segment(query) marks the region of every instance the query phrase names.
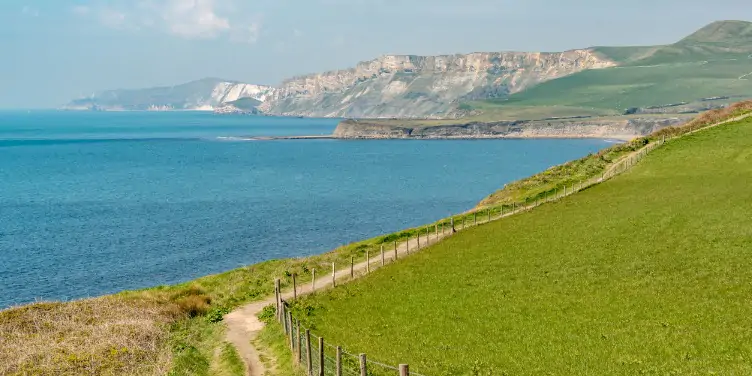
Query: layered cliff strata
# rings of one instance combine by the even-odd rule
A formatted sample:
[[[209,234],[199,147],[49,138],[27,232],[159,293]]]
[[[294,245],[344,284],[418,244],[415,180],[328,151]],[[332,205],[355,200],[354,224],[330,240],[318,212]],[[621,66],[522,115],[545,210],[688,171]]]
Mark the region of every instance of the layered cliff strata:
[[[354,68],[296,77],[285,81],[260,108],[267,113],[285,115],[327,117],[390,118],[443,118],[451,116],[460,101],[478,99],[501,98],[541,82],[569,75],[587,69],[596,69],[616,66],[614,62],[587,48],[559,53],[538,53],[506,52],[435,56],[389,55],[359,64]]]
[[[410,125],[408,121],[402,125],[398,122],[383,122],[376,120],[348,120],[340,122],[333,134],[334,138],[353,139],[468,139],[505,138],[605,138],[628,139],[649,134],[661,128],[680,124],[687,121],[688,117],[678,116],[676,117],[610,117],[583,119],[572,119],[525,121],[476,122],[447,125]]]

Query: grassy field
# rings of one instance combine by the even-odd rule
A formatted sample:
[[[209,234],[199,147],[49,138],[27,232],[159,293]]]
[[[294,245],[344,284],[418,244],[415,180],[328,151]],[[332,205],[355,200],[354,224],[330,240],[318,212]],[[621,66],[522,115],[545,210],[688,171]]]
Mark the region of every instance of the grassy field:
[[[296,308],[299,316],[330,343],[342,344],[351,353],[367,353],[370,358],[391,364],[409,363],[413,370],[429,375],[471,374],[544,375],[733,375],[752,374],[752,284],[752,259],[747,255],[752,246],[752,223],[748,203],[752,201],[752,152],[752,119],[691,134],[661,147],[627,173],[564,200],[512,218],[468,230],[391,267],[327,293],[303,299]]]

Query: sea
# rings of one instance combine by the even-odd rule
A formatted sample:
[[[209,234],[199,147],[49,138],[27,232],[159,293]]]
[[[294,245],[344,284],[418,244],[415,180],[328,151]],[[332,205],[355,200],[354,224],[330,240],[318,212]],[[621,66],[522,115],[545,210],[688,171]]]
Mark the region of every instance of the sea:
[[[110,112],[0,111],[0,309],[35,301],[68,300],[185,281],[272,259],[305,256],[329,251],[337,246],[426,223],[470,209],[484,197],[512,181],[609,146],[607,140],[585,139],[421,140],[245,140],[253,136],[326,135],[333,131],[339,119],[222,115],[199,112]]]

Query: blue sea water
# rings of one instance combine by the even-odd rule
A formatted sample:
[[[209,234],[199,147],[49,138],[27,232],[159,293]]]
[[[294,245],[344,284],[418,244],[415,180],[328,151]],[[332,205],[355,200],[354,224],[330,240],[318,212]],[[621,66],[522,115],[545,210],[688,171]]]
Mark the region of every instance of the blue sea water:
[[[152,113],[46,112],[0,112],[0,308],[36,300],[65,300],[183,281],[271,259],[322,253],[342,244],[429,222],[473,207],[478,201],[506,183],[608,146],[604,140],[383,140],[359,141],[325,140],[226,141],[225,136],[322,135],[331,133],[338,120],[259,117],[188,112]]]

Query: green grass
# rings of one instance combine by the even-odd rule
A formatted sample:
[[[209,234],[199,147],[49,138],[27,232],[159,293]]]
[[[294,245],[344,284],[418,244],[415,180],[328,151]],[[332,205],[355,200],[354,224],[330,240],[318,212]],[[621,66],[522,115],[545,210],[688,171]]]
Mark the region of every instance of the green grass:
[[[505,105],[522,106],[566,106],[621,111],[633,107],[643,107],[695,101],[704,98],[718,96],[737,96],[748,97],[752,96],[752,80],[739,80],[740,76],[752,72],[752,59],[711,61],[706,63],[699,61],[643,67],[639,66],[628,66],[586,71],[550,81],[509,97]]]
[[[268,374],[275,375],[285,375],[287,376],[304,374],[301,369],[293,366],[293,355],[289,347],[289,341],[285,336],[284,329],[279,323],[272,319],[267,321],[265,326],[259,334],[256,341],[257,348],[263,349],[261,356],[261,360],[265,365]]]
[[[427,375],[471,374],[524,375],[739,375],[752,373],[752,263],[752,221],[748,205],[752,200],[752,120],[714,128],[670,142],[649,155],[643,162],[625,174],[554,204],[542,206],[534,211],[463,232],[395,265],[325,294],[304,298],[297,308],[300,316],[330,343],[342,344],[351,353],[365,352],[370,358],[391,364],[409,363],[414,370]]]

